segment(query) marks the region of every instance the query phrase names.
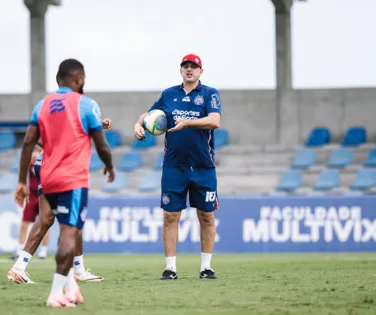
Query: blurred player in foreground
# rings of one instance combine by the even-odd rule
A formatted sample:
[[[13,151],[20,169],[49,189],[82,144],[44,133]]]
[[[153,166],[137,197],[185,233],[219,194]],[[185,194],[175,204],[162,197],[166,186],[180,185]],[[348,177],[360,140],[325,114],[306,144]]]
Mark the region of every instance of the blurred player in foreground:
[[[28,229],[31,223],[35,223],[36,219],[39,214],[38,191],[38,180],[35,174],[34,169],[34,165],[36,160],[38,156],[42,151],[42,147],[38,143],[34,149],[30,166],[29,171],[28,181],[29,191],[29,197],[23,210],[23,214],[19,234],[19,244],[15,253],[12,259],[17,260],[23,250],[27,236]],[[38,257],[42,259],[46,258],[48,249],[49,233],[47,232],[44,237],[42,241],[42,245],[38,253]]]
[[[188,192],[191,207],[197,208],[197,213],[200,224],[201,248],[201,259],[200,278],[216,279],[215,273],[210,264],[215,240],[216,230],[214,216],[214,211],[218,209],[217,184],[214,156],[214,130],[220,126],[221,112],[221,102],[218,90],[201,84],[200,79],[203,72],[201,59],[195,55],[191,54],[184,57],[180,65],[180,70],[183,80],[183,84],[172,87],[162,92],[158,99],[149,111],[159,109],[165,112],[168,123],[168,130],[165,137],[165,152],[162,175],[161,206],[164,210],[163,240],[166,259],[166,268],[162,274],[161,280],[177,279],[176,264],[176,249],[178,237],[178,227],[182,209],[186,209],[186,201]],[[134,127],[134,134],[137,139],[142,140],[145,134],[143,123],[146,112],[140,116]]]
[[[18,284],[34,284],[29,275],[26,271],[27,267],[30,262],[33,255],[39,246],[43,238],[43,243],[50,228],[54,223],[55,216],[50,207],[43,194],[40,181],[40,169],[42,164],[43,154],[41,151],[36,160],[34,168],[34,172],[37,182],[36,186],[37,192],[35,193],[40,202],[37,204],[39,211],[39,215],[29,234],[26,244],[20,252],[17,260],[13,267],[9,271],[7,276],[9,280],[17,283]],[[83,248],[82,229],[79,230],[78,245],[73,262],[74,274],[76,281],[97,282],[104,282],[104,277],[92,274],[89,269],[85,269],[83,258]],[[102,122],[103,128],[110,130],[112,129],[112,123],[110,119],[104,119]],[[30,189],[30,194],[29,199],[31,200],[32,191]],[[38,145],[42,148],[41,144]],[[38,187],[38,181],[39,183],[39,190]]]
[[[108,181],[112,182],[115,177],[110,149],[104,137],[100,110],[96,102],[82,94],[85,80],[84,66],[78,61],[70,58],[61,63],[57,74],[59,89],[54,93],[49,94],[35,106],[23,144],[20,163],[19,182],[15,195],[16,200],[20,206],[28,195],[26,181],[27,171],[33,148],[40,136],[43,143],[43,161],[40,172],[40,180],[42,184],[43,194],[40,200],[41,206],[49,206],[56,216],[60,226],[60,234],[56,258],[57,269],[53,277],[52,287],[46,303],[48,307],[73,307],[77,304],[83,303],[83,298],[74,276],[74,272],[72,267],[74,256],[78,246],[79,232],[83,227],[87,210],[89,175],[89,165],[91,153],[91,138],[93,138],[99,156],[105,165],[104,173],[109,174]]]

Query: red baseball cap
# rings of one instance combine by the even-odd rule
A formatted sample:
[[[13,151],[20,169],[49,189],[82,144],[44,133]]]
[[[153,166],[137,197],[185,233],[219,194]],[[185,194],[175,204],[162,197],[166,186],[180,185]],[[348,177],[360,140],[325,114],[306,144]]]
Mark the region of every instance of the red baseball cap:
[[[181,66],[186,63],[189,62],[191,62],[195,64],[201,68],[202,68],[202,62],[200,57],[194,54],[189,54],[185,56],[184,56],[180,65]]]

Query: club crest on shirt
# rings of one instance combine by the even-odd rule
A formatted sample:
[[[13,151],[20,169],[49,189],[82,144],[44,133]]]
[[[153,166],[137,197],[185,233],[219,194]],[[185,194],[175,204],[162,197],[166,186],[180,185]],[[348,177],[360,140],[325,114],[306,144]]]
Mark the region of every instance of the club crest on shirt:
[[[165,205],[169,204],[170,200],[169,196],[165,193],[164,193],[162,197],[162,203]]]
[[[204,103],[204,99],[203,96],[199,95],[197,96],[196,96],[194,100],[194,104],[199,106],[203,104]]]

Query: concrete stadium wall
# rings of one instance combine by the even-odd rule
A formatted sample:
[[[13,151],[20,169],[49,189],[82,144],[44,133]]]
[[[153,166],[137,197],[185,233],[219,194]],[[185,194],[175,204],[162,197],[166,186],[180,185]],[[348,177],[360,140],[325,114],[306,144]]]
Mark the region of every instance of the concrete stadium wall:
[[[369,139],[376,142],[376,104],[376,88],[366,88],[362,89],[308,90],[293,90],[281,96],[281,107],[276,106],[276,94],[274,90],[221,90],[223,108],[222,127],[230,130],[231,142],[235,144],[253,144],[257,145],[278,143],[291,144],[302,143],[312,128],[319,125],[329,127],[335,140],[339,140],[348,127],[356,125],[362,125],[366,127],[369,133]],[[96,99],[100,106],[104,117],[110,117],[113,121],[115,127],[123,132],[126,144],[133,141],[132,132],[134,123],[138,116],[152,105],[159,92],[112,92],[110,93],[88,93],[88,95]],[[28,95],[0,95],[0,121],[28,120],[33,106]],[[162,137],[158,140],[162,142]]]

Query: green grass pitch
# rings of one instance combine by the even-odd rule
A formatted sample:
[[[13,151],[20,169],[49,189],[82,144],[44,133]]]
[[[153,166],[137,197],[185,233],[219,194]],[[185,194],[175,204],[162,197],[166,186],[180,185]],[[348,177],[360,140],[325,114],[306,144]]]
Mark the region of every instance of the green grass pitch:
[[[82,314],[105,315],[119,314],[134,315],[147,315],[234,314],[238,315],[245,314],[269,315],[274,314],[367,315],[376,314],[376,254],[270,254],[214,255],[212,265],[218,276],[218,280],[199,280],[200,255],[178,255],[177,262],[179,279],[175,281],[160,281],[159,277],[164,267],[164,255],[127,256],[117,255],[85,255],[85,265],[95,273],[105,276],[104,283],[82,283],[81,288],[86,303],[74,309],[47,309],[45,304],[50,288],[55,263],[52,256],[45,261],[40,261],[36,258],[30,263],[28,271],[37,285],[17,285],[7,281],[6,274],[13,263],[4,256],[0,256],[0,315],[41,314]]]

